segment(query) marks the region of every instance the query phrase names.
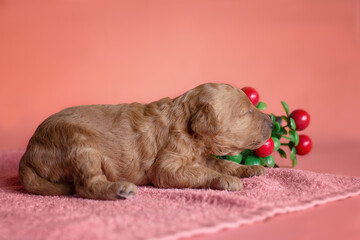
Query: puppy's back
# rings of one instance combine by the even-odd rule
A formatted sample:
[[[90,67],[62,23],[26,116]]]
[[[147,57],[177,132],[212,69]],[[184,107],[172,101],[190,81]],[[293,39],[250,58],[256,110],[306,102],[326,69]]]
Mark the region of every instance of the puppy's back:
[[[148,104],[141,104],[137,103],[114,105],[93,105],[73,107],[64,110],[51,116],[41,123],[30,140],[26,151],[20,162],[19,173],[25,189],[32,193],[43,195],[57,195],[70,194],[74,192],[74,161],[76,161],[76,155],[83,151],[95,150],[101,157],[102,169],[108,180],[113,181],[127,180],[139,185],[148,184],[145,174],[146,170],[152,163],[160,146],[166,137],[169,120],[163,116],[170,106],[171,98]]]

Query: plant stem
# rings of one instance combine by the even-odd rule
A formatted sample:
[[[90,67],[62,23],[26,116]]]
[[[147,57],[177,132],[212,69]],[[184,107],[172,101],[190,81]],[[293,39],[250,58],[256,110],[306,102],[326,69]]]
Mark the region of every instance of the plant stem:
[[[291,138],[286,136],[283,136],[281,137],[287,139],[291,141],[292,139]]]

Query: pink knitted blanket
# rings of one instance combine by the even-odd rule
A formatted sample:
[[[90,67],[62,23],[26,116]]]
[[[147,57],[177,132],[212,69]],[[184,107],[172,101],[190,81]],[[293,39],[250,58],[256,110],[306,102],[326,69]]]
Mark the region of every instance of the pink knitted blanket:
[[[244,190],[240,192],[232,192],[208,190],[174,189],[167,190],[150,187],[141,187],[138,193],[133,199],[116,201],[102,201],[83,199],[75,196],[47,197],[27,194],[23,189],[17,175],[18,162],[24,150],[0,152],[0,239],[27,239],[31,240],[42,239],[62,239],[66,240],[97,239],[105,240],[116,239],[175,239],[201,233],[210,233],[225,228],[231,228],[265,219],[280,213],[284,213],[306,209],[318,204],[322,204],[360,194],[360,177],[346,177],[292,169],[269,169],[266,175],[242,180],[244,184]]]

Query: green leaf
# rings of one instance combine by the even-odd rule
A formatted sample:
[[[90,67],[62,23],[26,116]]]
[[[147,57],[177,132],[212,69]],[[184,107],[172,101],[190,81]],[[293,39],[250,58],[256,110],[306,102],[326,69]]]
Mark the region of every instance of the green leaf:
[[[292,147],[291,151],[290,158],[292,161],[292,167],[295,167],[297,164],[296,151],[295,147]]]
[[[284,138],[290,141],[292,141],[292,137],[282,136],[282,138]]]
[[[273,123],[275,123],[276,119],[274,114],[272,113],[271,112],[270,117]]]
[[[280,148],[281,144],[279,139],[275,137],[272,137],[272,139],[274,143],[274,151],[276,151]]]
[[[282,116],[278,116],[280,117],[275,117],[275,121],[279,123],[281,127],[282,123]],[[285,118],[287,117],[285,116],[284,116]]]
[[[294,147],[291,148],[290,159],[292,160],[296,159],[296,148]]]
[[[283,158],[287,158],[287,156],[286,152],[282,149],[281,148],[277,150],[281,157]]]
[[[289,116],[289,108],[287,104],[288,103],[286,103],[283,101],[281,101],[281,103],[285,111],[287,116]]]
[[[263,102],[259,102],[256,107],[260,110],[264,110],[267,109],[267,104]]]
[[[260,158],[256,156],[251,155],[247,157],[245,161],[245,165],[261,165],[261,158]]]
[[[281,127],[279,123],[277,122],[275,122],[273,128],[273,130],[271,131],[275,133],[280,131],[281,129]]]
[[[279,139],[283,136],[281,134],[272,132],[271,137],[274,137]]]
[[[294,143],[295,146],[297,146],[299,142],[299,137],[298,133],[294,130],[290,129],[289,134],[289,135],[291,139],[290,141]]]
[[[295,138],[295,145],[296,147],[299,143],[299,136],[297,132],[295,131],[294,130]]]
[[[293,142],[294,144],[295,140],[294,134],[292,129],[290,129],[289,132],[289,138],[287,138],[291,141],[289,142]]]
[[[294,119],[290,117],[290,123],[289,124],[291,129],[296,130],[296,125]]]
[[[281,128],[279,132],[281,135],[286,135],[288,133],[286,129],[285,128]]]

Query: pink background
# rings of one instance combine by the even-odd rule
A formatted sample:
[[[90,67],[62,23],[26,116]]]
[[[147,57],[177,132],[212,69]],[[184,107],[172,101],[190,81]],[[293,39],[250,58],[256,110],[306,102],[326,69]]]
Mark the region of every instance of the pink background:
[[[311,126],[303,132],[313,137],[314,143],[323,140],[336,141],[340,138],[360,140],[359,120],[360,58],[360,4],[357,0],[291,1],[284,0],[266,1],[199,1],[84,1],[29,1],[21,0],[7,1],[1,0],[0,5],[0,149],[23,148],[36,128],[47,116],[69,106],[96,103],[147,102],[167,96],[174,97],[199,84],[207,82],[225,82],[240,87],[251,85],[258,90],[262,100],[269,105],[267,112],[283,113],[279,101],[284,99],[292,109],[304,108],[312,115]]]
[[[209,82],[223,82],[232,84],[238,87],[253,86],[259,91],[261,99],[269,105],[267,112],[283,113],[279,100],[287,101],[291,109],[303,108],[311,114],[311,125],[303,132],[313,139],[314,147],[312,153],[304,157],[299,157],[299,168],[315,171],[359,176],[360,136],[359,118],[360,88],[360,0],[278,0],[226,1],[222,0],[140,1],[79,0],[75,1],[19,0],[0,0],[0,149],[24,148],[37,126],[48,116],[64,108],[76,105],[85,104],[133,102],[149,102],[167,96],[174,97],[202,83]],[[195,239],[236,239],[240,236],[253,239],[271,236],[277,239],[341,239],[357,239],[360,233],[360,223],[359,197],[298,213],[281,216],[268,221],[235,230],[199,237]]]

